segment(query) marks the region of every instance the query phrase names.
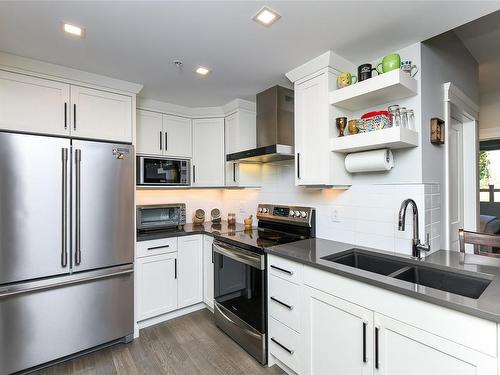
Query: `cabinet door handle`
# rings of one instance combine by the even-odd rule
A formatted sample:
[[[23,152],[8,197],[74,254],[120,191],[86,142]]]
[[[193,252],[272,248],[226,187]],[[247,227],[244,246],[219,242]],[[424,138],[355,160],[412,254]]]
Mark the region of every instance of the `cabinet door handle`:
[[[378,369],[379,369],[379,328],[377,327],[375,327],[375,368]]]
[[[270,299],[275,302],[279,304],[284,307],[285,307],[290,310],[293,310],[295,306],[289,305],[279,300],[274,297],[271,296]]]
[[[64,105],[64,129],[67,129],[67,102],[65,102]]]
[[[165,151],[169,150],[168,149],[168,134],[169,133],[165,132]]]
[[[297,153],[297,177],[298,179],[302,178],[300,176],[300,153]]]
[[[294,350],[288,348],[279,342],[273,337],[271,337],[271,341],[273,342],[287,352],[291,355],[295,354],[294,353]]]
[[[147,248],[147,250],[154,250],[164,248],[169,248],[170,245],[164,245],[160,246],[156,246]]]
[[[285,269],[272,265],[270,265],[271,268],[276,270],[287,274],[291,276],[293,275],[293,271],[289,271]]]
[[[363,343],[363,363],[365,363],[367,362],[366,349],[366,333],[367,323],[365,322],[364,321],[362,327]]]
[[[76,116],[77,118],[76,109],[76,104],[74,104],[73,107],[73,127],[75,131],[76,129]]]
[[[236,163],[233,163],[233,181],[236,182]]]
[[[176,280],[177,278],[177,258],[175,258],[174,261],[174,276]]]
[[[193,165],[193,183],[196,183],[196,172],[195,165]]]
[[[162,142],[163,138],[162,135],[162,131],[160,131],[159,140],[159,145],[161,151],[162,149]]]

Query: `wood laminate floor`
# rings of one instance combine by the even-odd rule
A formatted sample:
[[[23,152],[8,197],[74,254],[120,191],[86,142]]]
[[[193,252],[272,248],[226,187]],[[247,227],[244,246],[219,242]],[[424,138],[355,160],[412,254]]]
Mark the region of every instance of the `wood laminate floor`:
[[[128,344],[119,344],[36,372],[37,375],[76,374],[80,375],[137,374],[145,374],[149,375],[164,374],[182,375],[187,374],[265,374],[270,375],[285,374],[277,366],[270,368],[262,366],[214,325],[212,313],[205,309],[148,328],[142,329],[139,338]]]

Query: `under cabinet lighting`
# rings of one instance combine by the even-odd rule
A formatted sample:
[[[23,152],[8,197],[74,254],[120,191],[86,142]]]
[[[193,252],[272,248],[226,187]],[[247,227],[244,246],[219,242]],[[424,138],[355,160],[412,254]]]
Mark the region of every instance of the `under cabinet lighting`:
[[[84,29],[80,27],[66,23],[63,24],[63,29],[66,33],[80,37],[83,37],[84,33]]]
[[[276,21],[282,17],[277,13],[277,12],[270,8],[266,6],[262,7],[252,19],[257,22],[267,27],[271,26]]]
[[[202,66],[198,66],[194,71],[196,73],[204,76],[210,73],[210,69],[207,68]]]

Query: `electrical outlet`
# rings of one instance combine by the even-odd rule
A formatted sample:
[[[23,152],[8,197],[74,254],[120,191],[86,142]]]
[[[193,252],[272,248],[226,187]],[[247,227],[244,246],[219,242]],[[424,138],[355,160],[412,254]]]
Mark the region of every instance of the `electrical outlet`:
[[[331,221],[334,222],[340,222],[338,210],[337,208],[333,208],[331,211]]]

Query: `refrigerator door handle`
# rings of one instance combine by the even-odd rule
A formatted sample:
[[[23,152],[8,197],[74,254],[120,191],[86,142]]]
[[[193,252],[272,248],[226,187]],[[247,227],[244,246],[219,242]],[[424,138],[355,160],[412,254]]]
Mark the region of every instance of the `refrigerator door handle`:
[[[75,192],[75,265],[80,265],[81,261],[81,197],[81,150],[76,148],[75,153],[75,169],[76,173],[75,178],[75,183],[76,187]]]
[[[68,201],[67,198],[68,190],[67,192],[68,184],[68,170],[67,166],[68,158],[68,148],[62,148],[62,242],[61,265],[63,268],[67,267],[68,254],[67,247],[67,231],[68,215],[67,205]]]

